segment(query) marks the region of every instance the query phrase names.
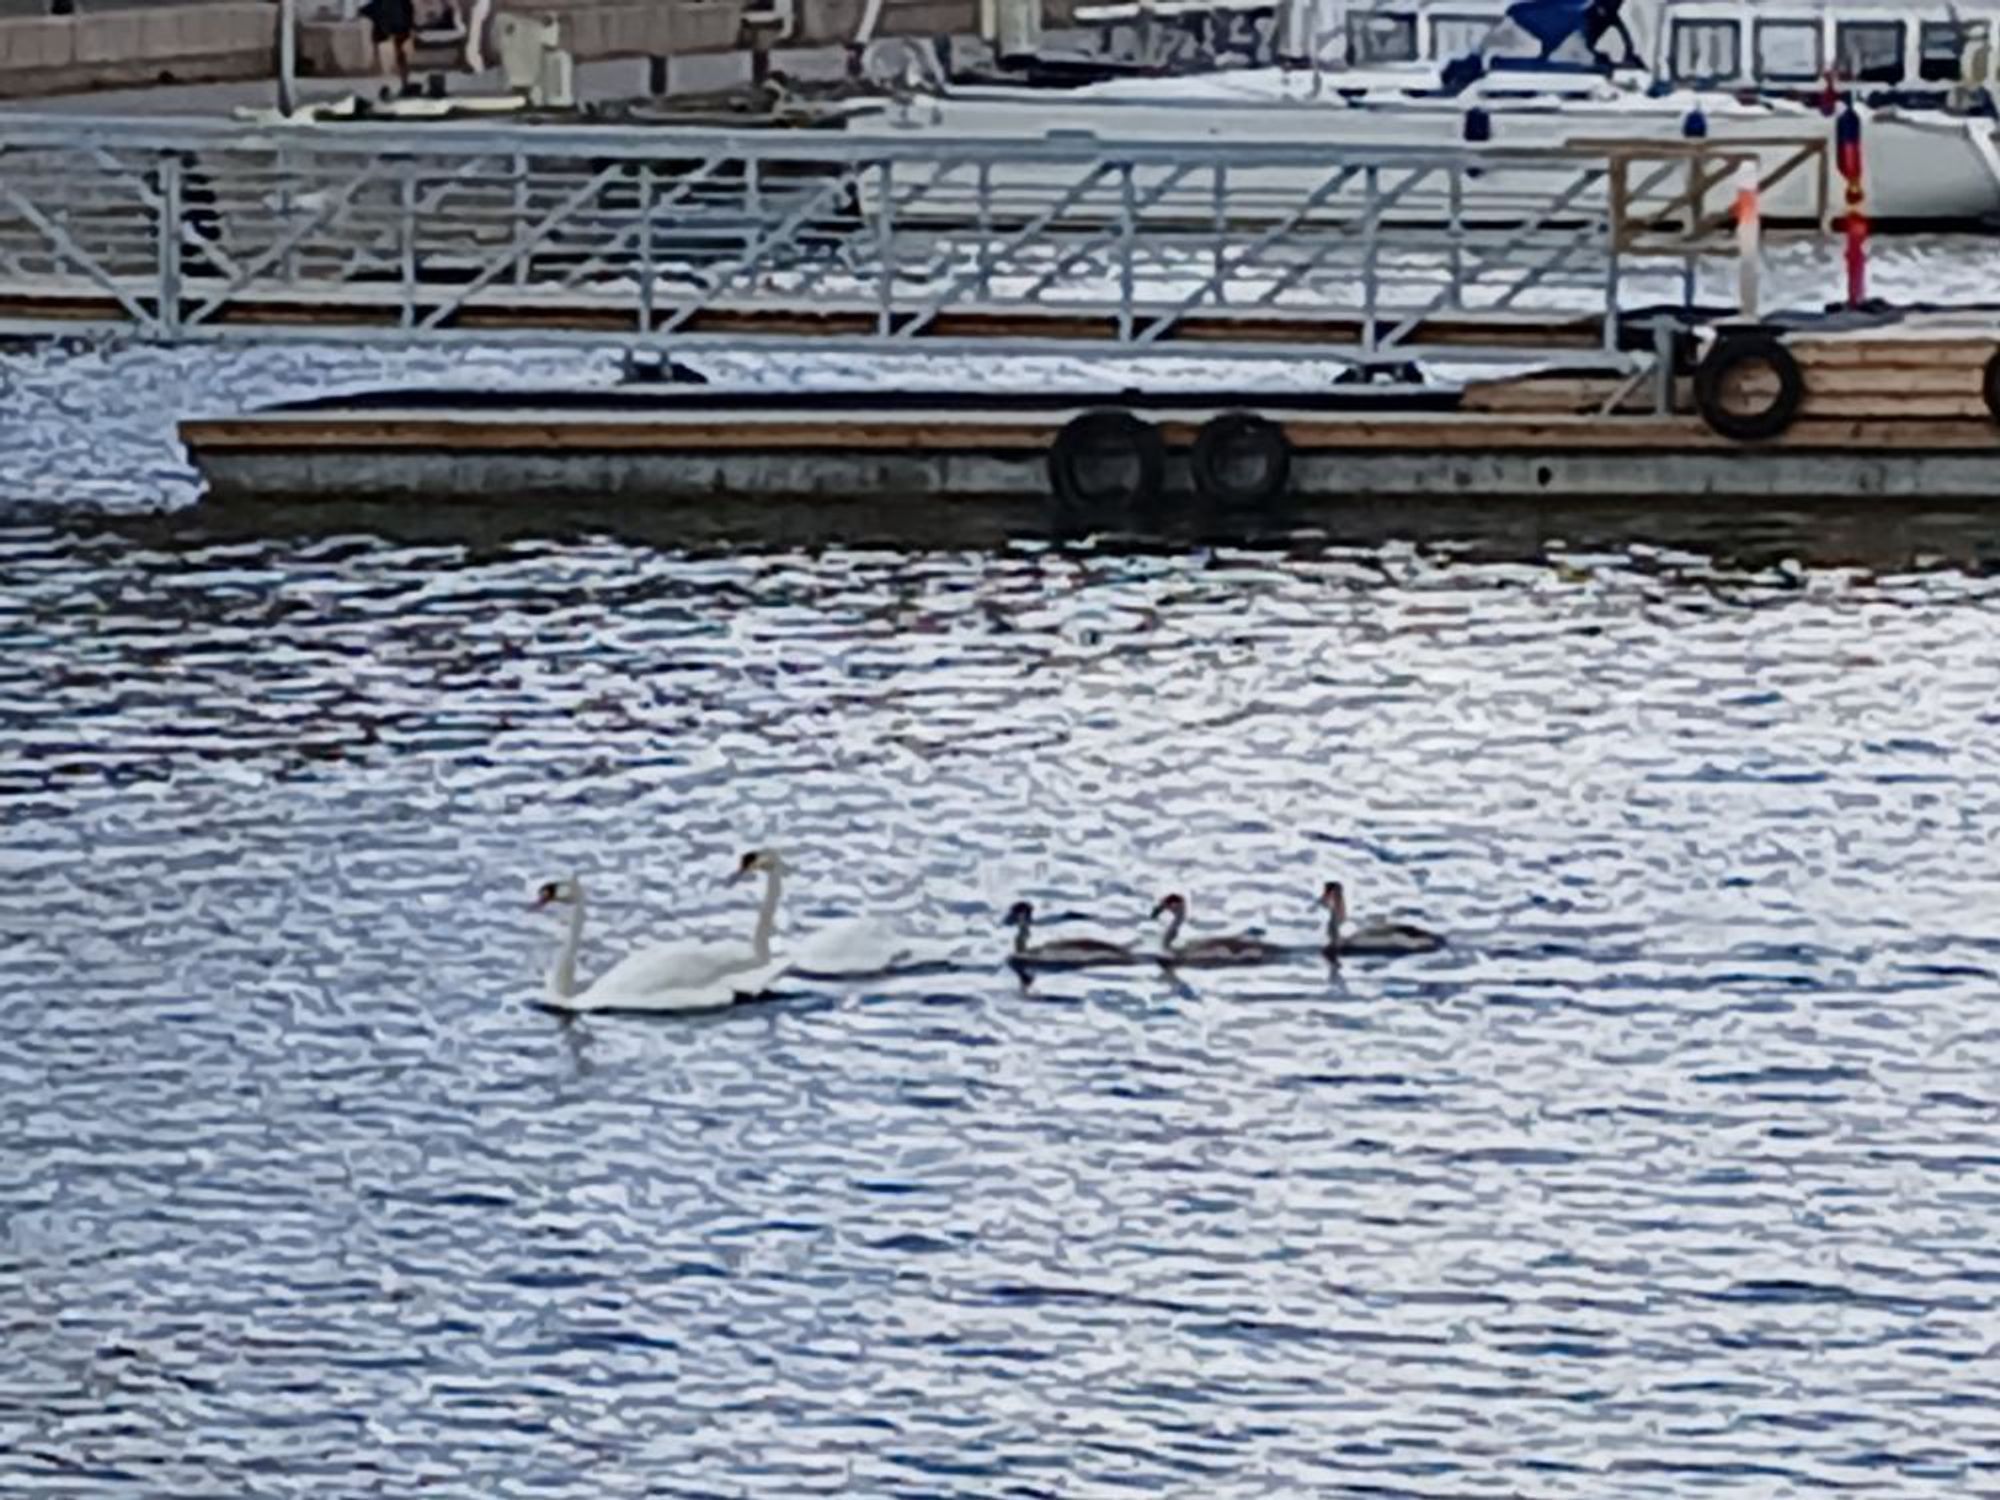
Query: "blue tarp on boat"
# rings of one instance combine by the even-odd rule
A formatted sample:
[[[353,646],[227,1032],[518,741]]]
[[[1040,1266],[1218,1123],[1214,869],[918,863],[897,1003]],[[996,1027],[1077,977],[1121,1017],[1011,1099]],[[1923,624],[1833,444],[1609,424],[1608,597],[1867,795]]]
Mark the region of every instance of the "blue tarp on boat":
[[[1536,41],[1542,57],[1547,59],[1572,38],[1580,37],[1593,58],[1610,65],[1599,46],[1608,34],[1617,34],[1624,48],[1626,66],[1638,62],[1638,49],[1622,18],[1623,0],[1518,0],[1506,12],[1509,21]]]
[[[1583,32],[1594,8],[1594,0],[1518,0],[1507,11],[1508,19],[1535,40],[1545,55],[1551,54],[1570,38]]]

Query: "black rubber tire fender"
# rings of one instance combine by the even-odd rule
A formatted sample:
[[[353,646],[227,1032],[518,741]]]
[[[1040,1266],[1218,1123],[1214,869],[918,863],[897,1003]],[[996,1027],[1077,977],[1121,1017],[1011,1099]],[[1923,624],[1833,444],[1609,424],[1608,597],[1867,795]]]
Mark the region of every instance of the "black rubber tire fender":
[[[1996,423],[2000,423],[2000,350],[1996,350],[1985,365],[1982,380],[1982,394],[1990,415]]]
[[[1253,411],[1229,411],[1211,418],[1199,430],[1189,454],[1189,471],[1197,494],[1209,505],[1227,510],[1268,512],[1282,503],[1289,489],[1293,450],[1282,425]],[[1247,451],[1256,457],[1254,476],[1241,480],[1229,472],[1231,459]]]
[[[1062,521],[1078,523],[1110,511],[1146,513],[1158,508],[1164,485],[1166,465],[1165,446],[1156,427],[1123,408],[1099,408],[1077,414],[1058,431],[1048,456],[1050,486]],[[1110,454],[1128,458],[1132,469],[1128,482],[1109,486],[1092,484],[1085,474],[1087,463]]]
[[[1757,331],[1722,335],[1695,370],[1694,393],[1697,408],[1707,425],[1718,434],[1742,442],[1757,442],[1776,437],[1789,428],[1798,415],[1805,393],[1803,376],[1796,359],[1779,338],[1765,332]],[[1746,366],[1765,365],[1775,374],[1779,386],[1769,405],[1756,412],[1733,411],[1724,405],[1728,378]]]

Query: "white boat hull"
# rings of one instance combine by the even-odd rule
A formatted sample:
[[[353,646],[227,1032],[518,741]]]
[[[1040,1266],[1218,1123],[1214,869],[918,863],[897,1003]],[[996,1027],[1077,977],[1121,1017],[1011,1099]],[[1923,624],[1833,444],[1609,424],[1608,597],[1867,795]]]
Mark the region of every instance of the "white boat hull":
[[[1343,152],[1465,146],[1469,104],[1458,100],[1406,97],[1351,103],[1336,100],[1136,95],[988,90],[919,103],[904,111],[851,117],[848,133],[894,139],[935,136],[991,141],[1096,138],[1113,158],[1123,143],[1183,142],[1247,147],[1321,142]],[[1679,145],[1690,108],[1701,104],[1710,142],[1755,144],[1762,175],[1769,179],[1806,139],[1826,142],[1825,166],[1803,165],[1768,189],[1760,207],[1769,223],[1815,224],[1845,212],[1844,184],[1833,171],[1833,120],[1805,107],[1741,102],[1731,96],[1622,96],[1611,100],[1483,101],[1491,134],[1480,150],[1541,149],[1600,142]],[[1875,221],[1963,223],[2000,215],[2000,162],[1989,122],[1883,111],[1869,118],[1864,134],[1865,213]],[[1390,219],[1513,216],[1556,197],[1566,174],[1554,167],[1527,173],[1499,170],[1460,183],[1456,205],[1444,174],[1416,183],[1383,214]],[[1228,202],[1232,217],[1282,217],[1318,188],[1323,195],[1304,215],[1315,220],[1350,218],[1368,199],[1359,180],[1325,192],[1329,168],[1244,167],[1228,169]],[[1133,194],[1147,216],[1202,223],[1217,201],[1212,166],[1181,172],[1147,165],[1133,170]],[[992,169],[987,186],[993,204],[1031,211],[1071,184],[1027,165]],[[962,184],[947,180],[906,204],[906,217],[960,216],[974,203],[969,173]],[[1634,161],[1634,179],[1658,176],[1644,204],[1686,203],[1686,178],[1656,157]],[[1121,172],[1065,204],[1065,215],[1085,220],[1116,210],[1126,192]],[[1609,191],[1601,185],[1579,193],[1564,206],[1581,214],[1603,212]],[[1735,184],[1723,181],[1702,198],[1705,216],[1727,212]],[[1385,167],[1376,187],[1397,180]]]

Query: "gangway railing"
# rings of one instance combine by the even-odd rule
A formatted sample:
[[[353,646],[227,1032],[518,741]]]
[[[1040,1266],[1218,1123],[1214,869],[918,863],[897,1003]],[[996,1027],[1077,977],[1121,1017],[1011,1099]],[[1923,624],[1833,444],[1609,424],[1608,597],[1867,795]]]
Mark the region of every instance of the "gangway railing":
[[[1552,339],[1609,365],[1631,364],[1618,335],[1619,311],[1633,301],[1691,303],[1703,258],[1734,253],[1726,207],[1739,168],[1808,178],[1818,141],[1587,143],[1530,150],[1043,139],[866,138],[834,131],[724,133],[647,127],[348,124],[256,128],[220,123],[18,118],[0,124],[0,330],[114,331],[148,340],[323,339],[409,342],[525,337],[637,345],[998,350],[1327,358],[1365,364],[1425,357],[1543,358]]]

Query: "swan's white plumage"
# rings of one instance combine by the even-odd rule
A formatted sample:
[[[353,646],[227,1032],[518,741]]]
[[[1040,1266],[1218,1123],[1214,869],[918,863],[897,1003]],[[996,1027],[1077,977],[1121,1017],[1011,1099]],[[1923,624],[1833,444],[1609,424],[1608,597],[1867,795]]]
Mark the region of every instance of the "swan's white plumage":
[[[577,1012],[611,1010],[664,1012],[718,1008],[762,993],[791,966],[791,960],[770,953],[766,932],[760,928],[761,941],[751,946],[684,940],[648,945],[626,956],[588,985],[579,986],[574,973],[584,920],[584,896],[579,879],[544,884],[537,901],[538,907],[561,901],[571,907],[564,942],[548,975],[547,1000],[552,1006]]]
[[[731,999],[757,995],[793,965],[791,959],[773,954],[760,961],[753,951],[738,944],[686,940],[654,944],[622,957],[569,1003],[579,1010],[602,1010],[607,1003],[656,1010],[691,1010],[703,1005],[726,1006]],[[653,1004],[657,997],[681,1004]]]
[[[878,977],[949,962],[953,954],[942,945],[932,944],[927,948],[915,938],[878,919],[866,916],[840,919],[803,936],[792,945],[793,970],[802,975],[821,978]]]
[[[762,994],[793,966],[789,956],[775,956],[758,966],[747,948],[723,949],[697,942],[666,943],[631,954],[580,994],[553,1003],[574,1011],[608,1010],[662,1012],[716,1009]]]

